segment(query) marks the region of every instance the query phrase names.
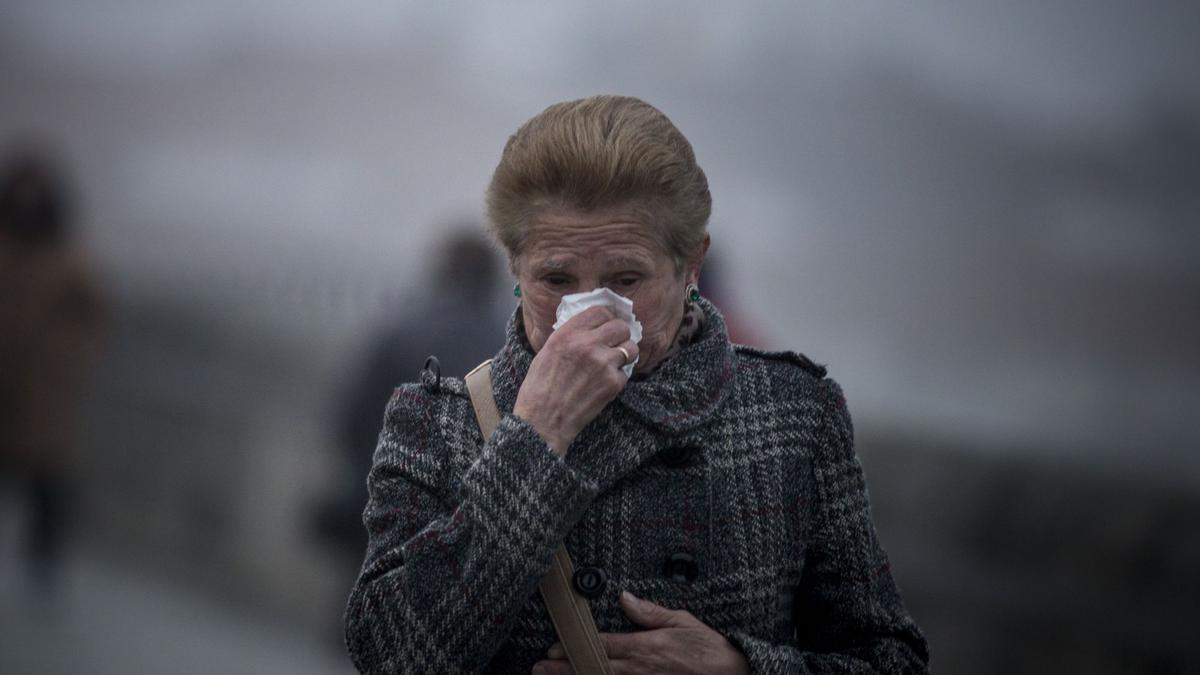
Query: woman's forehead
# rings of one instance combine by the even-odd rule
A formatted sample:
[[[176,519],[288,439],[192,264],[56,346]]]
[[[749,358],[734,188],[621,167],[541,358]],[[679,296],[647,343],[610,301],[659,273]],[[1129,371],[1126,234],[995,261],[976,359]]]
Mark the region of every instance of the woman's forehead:
[[[658,255],[655,251],[637,250],[580,251],[563,249],[538,252],[530,252],[525,260],[530,266],[540,270],[557,271],[572,269],[582,264],[599,266],[608,269],[652,268],[658,265],[665,256]]]
[[[553,269],[576,265],[581,261],[608,266],[632,265],[637,266],[655,265],[669,258],[655,237],[651,226],[622,215],[601,216],[577,213],[539,219],[530,223],[523,257],[527,263],[543,268]]]

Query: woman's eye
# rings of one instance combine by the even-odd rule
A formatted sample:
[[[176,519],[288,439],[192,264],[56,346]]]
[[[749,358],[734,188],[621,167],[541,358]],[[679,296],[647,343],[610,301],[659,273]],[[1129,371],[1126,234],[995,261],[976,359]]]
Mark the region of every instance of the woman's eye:
[[[614,285],[620,288],[631,288],[637,284],[640,279],[637,277],[623,277],[616,280]]]
[[[551,275],[543,278],[543,280],[547,285],[556,288],[558,288],[566,285],[569,281],[566,277],[558,275]]]

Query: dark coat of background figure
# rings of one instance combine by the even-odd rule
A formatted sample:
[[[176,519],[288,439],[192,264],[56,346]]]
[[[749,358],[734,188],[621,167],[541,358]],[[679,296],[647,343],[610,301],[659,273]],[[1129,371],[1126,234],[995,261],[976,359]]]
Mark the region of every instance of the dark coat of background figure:
[[[336,405],[340,449],[351,480],[339,484],[340,489],[319,505],[313,518],[317,534],[335,554],[345,575],[346,590],[352,585],[368,542],[361,517],[368,498],[366,480],[380,432],[380,421],[395,385],[416,376],[428,356],[435,355],[444,374],[462,376],[490,354],[503,333],[506,310],[497,306],[493,290],[498,286],[499,265],[495,251],[478,231],[478,225],[470,224],[452,231],[433,253],[425,287],[439,290],[390,317],[369,341],[368,347]]]
[[[23,549],[30,576],[44,592],[54,589],[73,498],[70,452],[72,448],[79,391],[86,368],[95,357],[104,305],[86,254],[74,237],[71,193],[61,169],[41,150],[19,152],[7,162],[0,177],[0,478],[22,493],[27,506]]]

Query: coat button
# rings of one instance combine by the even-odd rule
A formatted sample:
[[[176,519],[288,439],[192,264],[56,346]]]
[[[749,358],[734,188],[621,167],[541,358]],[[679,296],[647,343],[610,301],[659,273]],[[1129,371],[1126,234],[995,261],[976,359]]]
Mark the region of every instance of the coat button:
[[[672,581],[682,584],[690,584],[698,577],[699,569],[694,557],[687,553],[677,552],[668,556],[664,564],[664,575]]]
[[[574,572],[572,579],[573,586],[578,593],[586,598],[591,599],[598,597],[603,593],[607,583],[607,574],[602,568],[593,566],[586,566],[578,569]]]
[[[667,448],[660,452],[660,459],[664,465],[674,468],[678,468],[687,465],[691,460],[692,456],[698,453],[698,448],[691,446],[675,446]]]

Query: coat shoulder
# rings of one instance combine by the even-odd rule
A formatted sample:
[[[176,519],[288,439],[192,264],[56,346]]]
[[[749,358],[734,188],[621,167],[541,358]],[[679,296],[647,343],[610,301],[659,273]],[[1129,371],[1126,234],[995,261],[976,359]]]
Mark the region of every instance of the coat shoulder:
[[[782,351],[771,351],[745,345],[735,344],[734,349],[742,361],[786,365],[798,375],[818,380],[825,378],[828,372],[825,366],[817,363],[802,353],[788,350]]]
[[[424,411],[425,415],[435,416],[469,403],[469,395],[463,381],[459,378],[444,376],[435,378],[426,371],[421,371],[418,381],[401,383],[393,389],[389,403],[389,408],[396,408],[398,412],[412,412],[416,410]]]
[[[379,438],[374,458],[376,470],[382,467],[386,470],[398,469],[411,480],[421,483],[443,498],[449,499],[456,488],[458,478],[477,453],[482,440],[465,387],[458,378],[443,377],[436,384],[423,375],[420,381],[404,383],[395,387],[385,413],[384,426]]]
[[[393,438],[401,444],[405,442],[416,443],[427,450],[448,444],[452,446],[475,443],[479,434],[466,386],[460,378],[439,375],[427,369],[420,372],[418,381],[399,384],[394,388],[386,409],[382,440]]]

